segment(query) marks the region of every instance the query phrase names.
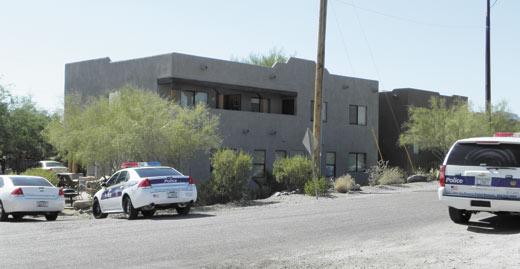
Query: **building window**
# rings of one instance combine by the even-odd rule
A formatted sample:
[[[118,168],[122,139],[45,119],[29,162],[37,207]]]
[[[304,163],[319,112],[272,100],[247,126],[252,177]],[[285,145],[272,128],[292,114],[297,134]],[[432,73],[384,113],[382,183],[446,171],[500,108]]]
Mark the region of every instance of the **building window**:
[[[199,103],[208,104],[208,93],[203,92],[185,91],[181,91],[181,106],[185,106],[192,107]]]
[[[225,95],[224,98],[224,109],[231,110],[241,110],[241,95],[239,94],[234,94],[230,95]]]
[[[251,111],[254,112],[258,112],[269,113],[270,111],[270,101],[269,99],[255,98],[251,98]]]
[[[283,100],[282,101],[282,114],[291,115],[295,115],[295,100],[293,99],[285,99]]]
[[[323,122],[327,122],[327,102],[323,102],[322,105],[322,110],[321,114],[322,120]],[[313,121],[314,113],[314,102],[312,99],[311,103],[310,116],[310,120]]]
[[[279,150],[275,151],[275,162],[278,161],[282,160],[282,159],[286,158],[287,154],[288,153],[284,150]]]
[[[349,120],[351,125],[366,125],[367,109],[367,107],[365,106],[354,105],[350,105],[349,114]]]
[[[336,175],[336,153],[334,152],[327,152],[326,155],[326,177],[328,178],[337,176]]]
[[[419,155],[420,153],[420,148],[418,144],[413,144],[413,154],[415,155]]]
[[[253,156],[253,177],[258,178],[264,178],[265,176],[265,154],[266,154],[265,150],[255,150]]]
[[[366,170],[366,153],[349,153],[348,158],[348,171],[351,172],[365,172]]]

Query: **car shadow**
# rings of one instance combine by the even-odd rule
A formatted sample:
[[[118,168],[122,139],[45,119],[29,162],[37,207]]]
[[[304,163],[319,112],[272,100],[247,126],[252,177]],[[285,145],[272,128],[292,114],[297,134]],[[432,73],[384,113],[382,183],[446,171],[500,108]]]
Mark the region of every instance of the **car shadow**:
[[[215,215],[199,213],[190,213],[186,215],[179,215],[175,213],[169,214],[164,213],[166,214],[155,215],[151,217],[147,217],[139,216],[138,219],[149,219],[155,221],[167,220],[182,219],[197,219],[202,218],[215,217]]]
[[[506,235],[513,234],[520,234],[520,216],[515,216],[507,214],[503,214],[505,215],[500,215],[484,218],[477,221],[469,221],[466,225],[468,226],[467,230],[471,232],[486,234],[502,234]]]

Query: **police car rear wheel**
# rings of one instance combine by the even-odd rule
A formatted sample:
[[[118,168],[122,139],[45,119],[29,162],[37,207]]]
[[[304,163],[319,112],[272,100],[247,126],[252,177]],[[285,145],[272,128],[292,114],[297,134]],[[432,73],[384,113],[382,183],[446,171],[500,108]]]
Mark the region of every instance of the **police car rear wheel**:
[[[176,207],[176,209],[179,215],[187,215],[189,213],[191,206],[192,205],[188,205],[184,207]]]
[[[155,214],[155,210],[143,210],[141,211],[143,215],[143,216],[147,217],[151,217]]]
[[[450,217],[453,222],[461,224],[468,223],[469,220],[471,216],[471,213],[465,210],[461,210],[451,207],[449,207],[449,215]]]
[[[46,220],[49,221],[55,221],[57,219],[58,215],[58,213],[49,213],[45,215]]]
[[[5,211],[4,211],[2,202],[0,200],[0,221],[6,221],[8,217],[8,213],[7,215]]]
[[[124,200],[124,209],[126,218],[130,220],[132,219],[136,219],[139,211],[134,208],[130,199],[127,195]]]
[[[92,207],[93,207],[92,213],[93,211],[93,216],[97,219],[99,219],[106,218],[108,214],[104,213],[102,213],[98,200],[95,200]]]

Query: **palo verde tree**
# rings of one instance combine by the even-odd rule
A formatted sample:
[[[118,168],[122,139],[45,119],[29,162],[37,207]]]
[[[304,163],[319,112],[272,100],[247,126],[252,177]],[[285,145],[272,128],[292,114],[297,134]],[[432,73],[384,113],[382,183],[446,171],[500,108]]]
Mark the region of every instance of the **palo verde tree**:
[[[456,140],[473,137],[491,136],[496,132],[500,131],[504,132],[520,130],[519,122],[510,120],[510,114],[507,110],[507,104],[503,103],[492,107],[492,111],[491,116],[482,111],[473,111],[468,103],[461,100],[457,100],[451,105],[447,105],[444,99],[436,97],[431,97],[429,108],[415,107],[409,107],[409,120],[403,124],[404,132],[399,142],[401,145],[408,144],[416,144],[422,149],[429,150],[441,161],[447,153],[450,147]]]
[[[219,122],[219,117],[210,113],[207,107],[201,104],[194,107],[181,107],[177,104],[162,98],[157,94],[128,85],[122,88],[112,91],[110,98],[102,97],[90,100],[83,106],[78,104],[79,97],[74,95],[69,97],[65,111],[62,115],[48,125],[45,134],[62,155],[72,158],[83,165],[96,164],[108,164],[113,170],[117,170],[124,161],[159,161],[181,168],[190,161],[197,152],[207,152],[211,149],[220,147],[221,141],[218,130]]]
[[[281,62],[285,63],[291,57],[295,55],[295,54],[289,56],[282,50],[275,47],[271,49],[267,54],[251,53],[245,58],[241,58],[231,57],[232,62],[233,61],[251,64],[263,66],[271,67],[277,62]]]

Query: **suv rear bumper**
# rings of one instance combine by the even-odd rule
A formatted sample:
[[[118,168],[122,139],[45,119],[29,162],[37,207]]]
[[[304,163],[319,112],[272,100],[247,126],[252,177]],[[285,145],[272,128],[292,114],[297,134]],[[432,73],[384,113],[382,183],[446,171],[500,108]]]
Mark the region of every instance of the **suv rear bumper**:
[[[520,201],[518,200],[489,199],[483,198],[472,197],[452,196],[444,194],[444,187],[440,187],[438,190],[438,194],[439,200],[443,203],[447,205],[458,209],[462,209],[471,211],[482,212],[516,212],[520,213]],[[476,206],[472,206],[472,201],[484,202],[488,202],[490,206],[488,207]]]

